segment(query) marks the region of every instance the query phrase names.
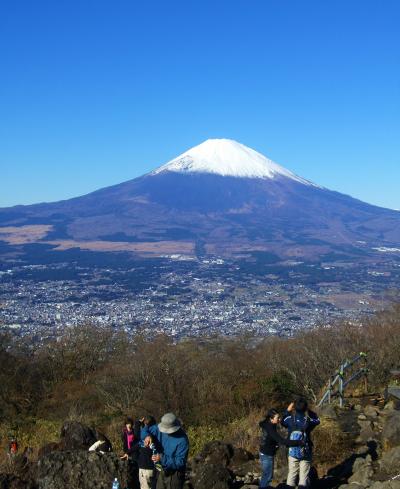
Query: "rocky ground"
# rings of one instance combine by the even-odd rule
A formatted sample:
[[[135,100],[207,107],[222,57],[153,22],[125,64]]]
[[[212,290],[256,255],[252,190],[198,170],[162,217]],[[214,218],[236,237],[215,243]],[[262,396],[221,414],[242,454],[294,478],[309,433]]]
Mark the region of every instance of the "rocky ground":
[[[390,400],[384,407],[373,406],[368,399],[363,405],[356,404],[349,409],[337,410],[329,406],[323,410],[323,416],[334,418],[340,425],[344,431],[354,437],[354,451],[350,457],[331,467],[319,478],[315,476],[312,483],[315,489],[400,489],[400,406]],[[131,485],[129,478],[127,463],[120,460],[114,452],[105,453],[87,452],[88,447],[101,435],[88,427],[75,422],[68,422],[63,427],[59,443],[46,445],[40,452],[37,460],[31,460],[29,453],[18,455],[7,464],[0,475],[0,489],[62,489],[66,488],[87,489],[110,489],[114,478],[118,478],[123,488]],[[201,453],[190,461],[186,489],[257,489],[260,474],[258,461],[254,455],[240,448],[236,448],[224,442],[211,442],[205,446]],[[275,485],[283,487],[286,471],[285,458],[282,454],[278,456],[275,474]],[[335,459],[340,458],[340,454],[332,454]]]

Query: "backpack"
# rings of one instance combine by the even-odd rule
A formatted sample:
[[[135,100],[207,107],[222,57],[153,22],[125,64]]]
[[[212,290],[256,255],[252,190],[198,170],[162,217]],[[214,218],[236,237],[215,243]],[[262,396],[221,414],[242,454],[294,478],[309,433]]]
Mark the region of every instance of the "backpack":
[[[301,440],[305,442],[305,446],[289,447],[289,456],[299,460],[303,460],[309,458],[311,454],[310,445],[308,437],[306,432],[306,428],[308,424],[308,420],[307,416],[304,420],[303,426],[299,426],[299,424],[294,415],[292,417],[292,430],[289,439],[295,441]]]

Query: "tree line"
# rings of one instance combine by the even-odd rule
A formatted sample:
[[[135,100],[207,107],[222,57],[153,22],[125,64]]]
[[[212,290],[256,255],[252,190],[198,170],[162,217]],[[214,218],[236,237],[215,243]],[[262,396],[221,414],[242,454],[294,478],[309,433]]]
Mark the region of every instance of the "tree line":
[[[103,425],[127,415],[139,416],[149,413],[157,417],[166,412],[174,412],[188,425],[222,425],[272,406],[280,407],[294,396],[302,395],[313,401],[317,400],[327,380],[345,358],[349,358],[362,351],[367,352],[370,366],[369,385],[378,388],[388,380],[391,369],[400,367],[400,305],[396,305],[361,324],[342,323],[327,327],[320,326],[289,339],[272,337],[260,340],[253,337],[188,339],[176,343],[164,335],[149,338],[139,333],[131,337],[117,330],[85,325],[67,329],[56,339],[34,347],[30,338],[18,339],[3,333],[0,340],[0,425],[18,426],[29,420],[41,419],[61,422],[72,415],[84,417],[99,425]]]

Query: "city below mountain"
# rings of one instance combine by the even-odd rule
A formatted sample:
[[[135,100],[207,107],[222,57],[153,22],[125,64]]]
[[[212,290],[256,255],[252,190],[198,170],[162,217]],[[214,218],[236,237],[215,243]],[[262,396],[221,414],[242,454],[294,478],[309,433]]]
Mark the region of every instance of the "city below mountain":
[[[397,290],[400,279],[400,212],[377,207],[319,186],[287,170],[246,146],[227,139],[211,139],[141,177],[79,197],[64,201],[0,209],[0,323],[24,335],[35,333],[41,339],[56,335],[59,328],[89,322],[121,328],[134,333],[138,328],[150,334],[163,332],[176,337],[217,334],[292,335],[298,330],[343,319],[354,320],[375,312],[390,300],[390,291]]]

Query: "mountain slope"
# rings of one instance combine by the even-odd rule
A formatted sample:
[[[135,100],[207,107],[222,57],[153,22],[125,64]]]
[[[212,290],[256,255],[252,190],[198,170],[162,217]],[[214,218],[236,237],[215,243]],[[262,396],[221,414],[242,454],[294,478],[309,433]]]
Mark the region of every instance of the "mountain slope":
[[[358,255],[373,253],[372,248],[382,246],[392,247],[400,245],[400,213],[370,205],[342,194],[319,187],[285,169],[251,149],[231,140],[208,140],[148,174],[121,184],[105,188],[84,196],[60,202],[0,209],[0,239],[17,249],[27,243],[44,243],[62,249],[77,247],[97,251],[130,251],[138,254],[155,256],[171,253],[195,254],[200,249],[203,254],[215,254],[232,257],[256,251],[272,251],[283,258],[293,256],[316,259],[333,251]]]

